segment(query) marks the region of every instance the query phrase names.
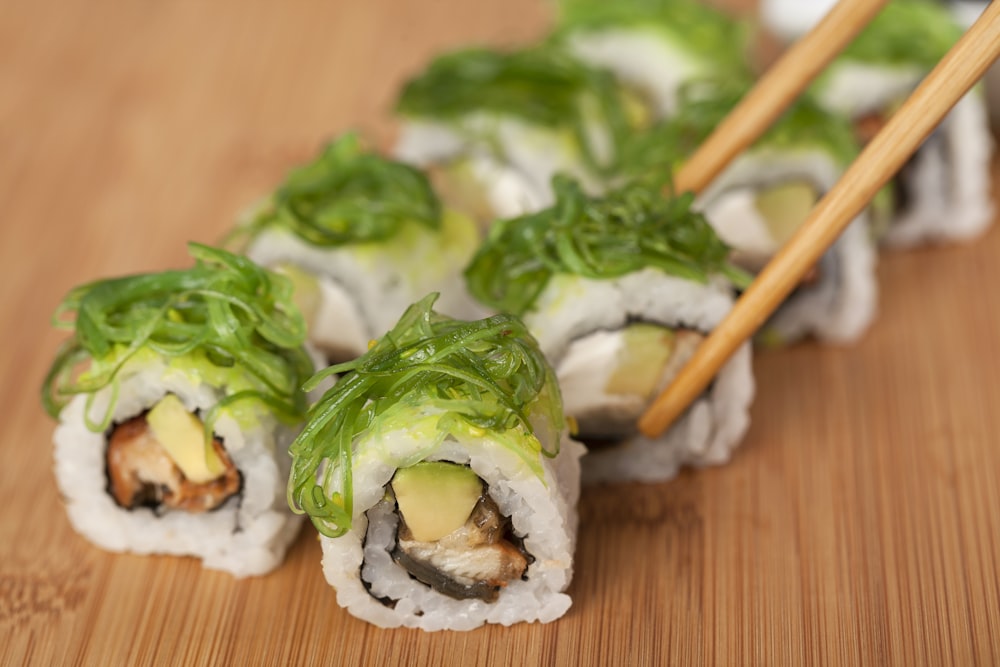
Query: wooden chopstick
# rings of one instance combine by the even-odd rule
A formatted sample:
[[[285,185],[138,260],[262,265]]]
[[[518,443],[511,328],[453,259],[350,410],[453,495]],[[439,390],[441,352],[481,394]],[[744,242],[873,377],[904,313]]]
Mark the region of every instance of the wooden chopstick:
[[[648,437],[655,437],[662,433],[705,388],[721,367],[739,346],[759,328],[844,229],[862,210],[886,182],[897,172],[954,105],[981,77],[1000,53],[1000,2],[993,2],[962,38],[946,55],[851,165],[836,184],[821,200],[797,232],[760,273],[723,321],[699,347],[692,358],[675,379],[653,403],[639,421],[639,430]]]
[[[740,153],[756,141],[813,80],[853,39],[890,0],[840,0],[806,36],[796,42],[760,79],[676,173],[672,186],[675,192],[691,191],[699,193]]]

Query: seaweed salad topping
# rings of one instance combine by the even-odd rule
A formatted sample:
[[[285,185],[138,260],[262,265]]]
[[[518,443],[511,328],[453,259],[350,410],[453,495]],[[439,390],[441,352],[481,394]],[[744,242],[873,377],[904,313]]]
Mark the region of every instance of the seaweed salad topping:
[[[541,425],[558,432],[564,424],[556,381],[535,340],[516,316],[500,315],[472,322],[454,320],[431,310],[437,295],[431,294],[409,308],[395,326],[358,359],[326,369],[315,375],[305,386],[310,390],[332,374],[343,374],[337,383],[310,409],[308,423],[289,450],[294,460],[288,486],[288,503],[297,512],[309,514],[320,533],[334,538],[350,530],[353,510],[352,466],[358,440],[398,430],[421,433],[431,448],[453,433],[477,437],[486,432],[498,443],[516,453],[540,477],[539,455],[553,456],[558,452],[544,450],[533,430]]]
[[[558,4],[560,13],[558,35],[578,31],[598,31],[611,28],[648,29],[669,34],[670,38],[683,44],[685,48],[725,67],[743,67],[748,31],[746,26],[698,0],[561,0]]]
[[[754,82],[742,77],[730,77],[725,80],[713,78],[692,82],[681,89],[679,106],[674,116],[658,123],[646,131],[634,133],[624,144],[620,153],[618,177],[641,178],[651,174],[669,174],[694,153],[750,89]],[[845,167],[857,156],[859,149],[849,120],[843,116],[824,110],[814,98],[807,94],[797,99],[767,131],[754,143],[750,150],[772,148],[781,151],[813,149],[824,151]]]
[[[588,119],[595,117],[609,130],[616,147],[630,131],[628,116],[621,90],[610,72],[589,67],[552,45],[541,45],[518,51],[504,52],[480,48],[467,49],[443,55],[434,60],[423,74],[407,83],[397,103],[397,111],[402,114],[453,122],[474,113],[486,112],[515,117],[540,126],[569,129],[589,165],[597,169],[603,168],[587,131]]]
[[[238,402],[255,401],[266,405],[280,419],[291,424],[303,419],[306,407],[301,385],[313,371],[313,363],[304,349],[305,325],[291,298],[292,286],[288,279],[264,270],[246,258],[192,242],[188,250],[196,262],[194,268],[100,280],[72,289],[57,308],[52,322],[56,328],[72,331],[72,336],[64,342],[44,382],[41,397],[47,412],[56,418],[73,395],[88,394],[87,427],[100,432],[108,427],[116,403],[119,375],[126,364],[153,355],[206,378],[224,378],[229,393],[204,416],[207,439],[220,409]],[[99,423],[90,422],[90,402],[97,391],[110,385],[114,390],[107,412]]]
[[[565,273],[596,279],[614,278],[649,267],[684,278],[705,283],[713,273],[721,273],[740,285],[746,285],[749,278],[726,260],[730,249],[718,237],[703,216],[691,208],[694,197],[689,193],[676,197],[665,197],[658,188],[643,182],[633,182],[602,197],[590,197],[571,179],[559,175],[552,181],[556,200],[553,206],[540,212],[502,221],[492,226],[489,236],[465,272],[468,288],[482,302],[500,310],[520,315],[529,310],[554,275]]]
[[[935,66],[962,35],[962,31],[943,4],[929,0],[895,0],[888,4],[841,54],[837,60],[858,60],[864,62],[903,65],[915,63],[929,69]]]
[[[442,207],[426,176],[418,169],[365,150],[356,134],[348,133],[328,145],[317,159],[293,171],[246,227],[237,230],[235,235],[252,237],[268,228],[284,228],[312,245],[322,247],[384,241],[393,237],[404,225],[416,223],[435,230],[441,227]]]

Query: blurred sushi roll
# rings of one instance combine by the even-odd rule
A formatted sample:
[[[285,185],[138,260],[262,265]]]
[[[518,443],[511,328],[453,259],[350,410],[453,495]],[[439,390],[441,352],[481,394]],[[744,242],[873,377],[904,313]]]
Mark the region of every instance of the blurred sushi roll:
[[[278,566],[302,521],[287,508],[283,492],[290,465],[287,449],[305,418],[306,398],[300,387],[315,368],[304,346],[304,322],[291,300],[291,284],[239,256],[191,243],[195,268],[104,280],[73,289],[60,306],[54,323],[73,332],[55,361],[43,387],[43,404],[60,421],[54,435],[56,479],[73,529],[98,546],[111,551],[196,556],[206,568],[226,571],[238,577],[263,574]]]
[[[564,591],[571,581],[582,446],[567,437],[556,381],[532,337],[518,319],[504,314],[473,322],[453,320],[433,311],[434,294],[411,306],[397,324],[362,357],[317,374],[314,383],[333,372],[343,375],[311,410],[307,425],[292,447],[293,466],[288,485],[289,505],[309,515],[321,535],[324,575],[337,592],[337,602],[354,616],[383,627],[466,630],[488,623],[549,622],[563,615],[572,601]]]
[[[762,25],[780,39],[786,42],[792,42],[806,33],[827,14],[832,7],[836,4],[837,0],[759,0],[758,11]]]
[[[484,227],[495,219],[538,210],[552,203],[549,181],[555,173],[569,173],[591,188],[596,188],[615,160],[618,145],[632,128],[641,123],[644,110],[628,98],[608,71],[591,68],[552,45],[544,44],[509,52],[475,48],[449,53],[435,59],[423,73],[408,82],[399,96],[396,110],[402,125],[395,155],[428,169],[442,193],[460,194],[460,200],[481,202],[475,208]]]
[[[728,277],[744,285],[747,277],[727,262],[728,250],[701,215],[691,209],[691,197],[665,198],[657,188],[636,182],[597,198],[586,195],[576,182],[560,176],[553,181],[556,205],[539,213],[498,222],[465,274],[472,294],[491,307],[522,316],[555,370],[563,393],[565,413],[575,421],[578,437],[591,449],[583,461],[584,483],[615,480],[659,481],[675,476],[680,466],[725,463],[745,432],[754,389],[750,343],[743,344],[706,391],[664,435],[652,440],[637,433],[636,422],[652,401],[673,379],[700,343],[731,309],[733,288]]]
[[[994,218],[990,194],[990,163],[993,147],[984,91],[980,85],[962,98],[894,179],[892,213],[888,224],[881,227],[885,244],[908,247],[923,242],[963,240],[980,235]],[[961,29],[946,6],[930,0],[893,0],[855,39],[813,85],[813,92],[825,108],[848,116],[853,122],[858,140],[863,143],[871,139],[961,35]],[[799,16],[800,21],[776,27],[789,38],[808,29],[833,3],[823,2],[794,3],[803,6],[785,16]],[[790,3],[774,2],[763,6],[763,17],[777,19],[780,7]]]
[[[369,341],[389,330],[411,303],[430,291],[441,291],[441,309],[458,317],[475,317],[483,313],[465,292],[459,274],[479,243],[479,233],[470,217],[444,207],[424,174],[417,169],[366,150],[357,135],[348,133],[330,143],[314,161],[293,171],[275,192],[253,210],[231,236],[230,243],[262,265],[286,274],[293,280],[297,302],[307,321],[310,342],[331,361],[344,361],[364,353]]]
[[[859,151],[848,120],[825,110],[807,95],[792,105],[769,131],[731,163],[700,195],[695,203],[721,238],[733,249],[731,261],[751,273],[757,274],[806,219],[817,202],[836,182]],[[876,253],[870,227],[872,212],[887,209],[886,193],[881,193],[871,207],[857,217],[758,333],[758,339],[773,344],[786,344],[810,336],[835,344],[857,341],[875,318],[877,302]],[[630,153],[629,168],[636,172],[662,171],[670,167],[651,166],[670,158],[672,150],[689,156],[736,104],[752,83],[731,77],[722,82],[704,82],[687,90],[676,115],[646,135],[636,135],[634,140],[647,154]]]
[[[743,25],[699,0],[559,0],[559,17],[554,39],[590,65],[611,70],[622,83],[648,103],[655,118],[672,116],[678,107],[680,91],[687,83],[745,67],[748,32]]]

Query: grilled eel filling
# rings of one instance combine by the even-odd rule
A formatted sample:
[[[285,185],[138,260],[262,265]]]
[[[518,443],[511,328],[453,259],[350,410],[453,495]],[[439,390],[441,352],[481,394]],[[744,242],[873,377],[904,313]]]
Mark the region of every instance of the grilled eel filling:
[[[478,599],[488,603],[496,601],[501,590],[511,582],[523,578],[533,558],[524,550],[522,540],[514,535],[510,519],[502,514],[496,503],[489,495],[483,482],[466,466],[444,462],[434,462],[429,465],[450,473],[424,477],[418,486],[403,487],[398,473],[392,484],[396,500],[396,517],[398,521],[390,557],[413,578],[442,594],[458,600]],[[455,491],[456,486],[463,486],[465,490]]]
[[[148,411],[114,426],[108,438],[106,457],[109,492],[117,504],[126,509],[149,507],[153,509],[175,509],[197,514],[218,508],[230,497],[239,493],[242,487],[242,477],[225,450],[220,438],[213,438],[212,449],[225,469],[216,478],[201,482],[192,481],[184,473],[162,443],[155,437],[147,419]]]

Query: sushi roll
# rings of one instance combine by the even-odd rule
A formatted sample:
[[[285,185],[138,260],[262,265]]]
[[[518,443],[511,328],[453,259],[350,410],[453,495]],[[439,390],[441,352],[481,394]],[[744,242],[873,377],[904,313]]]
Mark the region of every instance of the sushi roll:
[[[892,213],[887,225],[882,225],[882,240],[890,246],[909,246],[924,242],[968,240],[982,233],[993,219],[993,208],[990,197],[990,163],[993,147],[984,92],[979,86],[962,98],[894,179]],[[813,92],[824,107],[852,118],[858,140],[868,142],[961,35],[961,30],[946,7],[930,0],[893,0],[855,39],[813,85]],[[801,20],[782,27],[785,35],[805,30],[829,8],[829,2],[803,3]],[[780,12],[768,9],[765,18]],[[817,5],[808,12],[805,5]]]
[[[788,43],[794,41],[806,33],[830,11],[838,0],[760,0],[758,11],[762,26],[772,33],[783,42]]]
[[[360,358],[316,374],[313,384],[332,372],[343,375],[311,410],[308,422],[291,449],[293,464],[288,486],[289,505],[309,515],[321,535],[324,575],[337,592],[338,603],[354,616],[383,627],[466,630],[488,623],[547,622],[562,616],[572,602],[565,591],[571,580],[582,446],[568,438],[555,381],[535,342],[518,319],[505,314],[474,322],[452,320],[433,311],[434,294],[412,306],[394,327]]]
[[[742,345],[706,391],[664,435],[652,440],[639,434],[635,424],[657,394],[669,384],[700,343],[731,309],[733,288],[728,277],[744,285],[747,277],[727,262],[728,250],[701,215],[691,209],[691,196],[668,199],[656,188],[636,182],[599,198],[586,195],[575,181],[560,176],[552,181],[557,203],[543,212],[498,222],[465,273],[471,292],[487,305],[522,317],[557,373],[567,416],[575,421],[578,437],[591,449],[583,461],[583,482],[631,480],[660,481],[675,476],[680,466],[725,463],[747,429],[754,386],[749,343]]]
[[[401,135],[394,152],[399,158],[429,169],[444,191],[465,191],[465,198],[482,202],[480,220],[486,226],[498,217],[506,217],[540,209],[552,203],[549,181],[556,172],[567,172],[591,187],[597,187],[604,173],[615,161],[617,147],[629,130],[642,122],[642,109],[633,104],[608,71],[590,68],[558,48],[545,44],[517,51],[471,49],[448,53],[434,60],[423,73],[409,81],[398,98],[396,110],[402,122]]]
[[[61,349],[43,386],[43,404],[59,422],[54,435],[55,475],[73,529],[98,546],[111,551],[196,556],[206,568],[226,571],[238,577],[263,574],[278,566],[302,522],[287,506],[283,491],[289,468],[287,449],[305,416],[306,398],[300,387],[315,368],[304,346],[305,326],[291,299],[291,284],[242,258],[217,249],[190,244],[196,264],[192,269],[101,280],[72,290],[57,310],[56,325],[74,332]]]
[[[749,273],[757,273],[804,222],[816,203],[836,182],[859,151],[848,120],[825,110],[807,95],[794,103],[768,132],[732,162],[700,195],[695,203],[721,238],[733,249],[731,260]],[[773,344],[787,344],[809,336],[831,343],[849,343],[857,340],[874,320],[877,302],[876,253],[872,237],[870,212],[860,213],[758,334],[758,340]],[[670,170],[667,161],[680,162],[705,140],[752,84],[733,76],[722,82],[703,82],[687,90],[676,115],[645,135],[636,135],[633,140],[645,153],[627,152],[632,162],[622,169],[625,174]],[[885,192],[877,197],[873,210],[886,210]]]
[[[475,317],[484,314],[465,292],[459,274],[479,243],[479,233],[470,217],[442,206],[425,175],[414,167],[367,151],[356,134],[348,133],[330,143],[314,161],[293,171],[275,193],[255,208],[229,237],[229,247],[242,249],[255,262],[288,275],[295,284],[296,300],[306,319],[311,343],[333,363],[362,355],[369,341],[388,331],[410,304],[432,290],[442,292],[440,309],[458,317]]]
[[[560,0],[558,25],[553,39],[589,65],[610,69],[620,81],[649,104],[656,119],[672,116],[677,110],[681,90],[688,82],[714,77],[741,67],[745,61],[748,32],[743,25],[698,0]]]

